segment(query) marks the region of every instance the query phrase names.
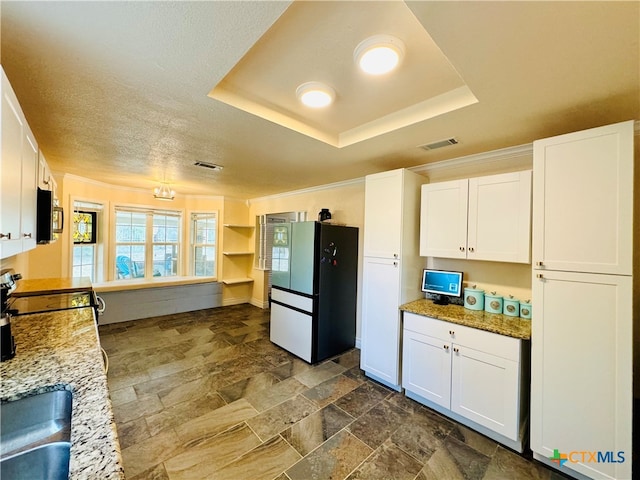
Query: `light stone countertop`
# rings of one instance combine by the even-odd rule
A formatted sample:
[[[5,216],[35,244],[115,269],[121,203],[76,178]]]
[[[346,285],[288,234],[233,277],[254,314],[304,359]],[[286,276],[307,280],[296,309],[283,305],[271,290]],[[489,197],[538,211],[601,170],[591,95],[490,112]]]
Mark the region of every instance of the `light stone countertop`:
[[[83,479],[120,480],[125,478],[118,439],[109,396],[97,329],[92,307],[13,317],[11,323],[12,332],[16,342],[16,357],[0,363],[0,403],[48,391],[59,390],[69,390],[73,393],[71,436],[70,479]]]
[[[501,314],[494,314],[483,311],[470,310],[458,305],[435,305],[432,300],[426,299],[420,299],[400,306],[400,310],[404,312],[408,312],[478,329],[511,337],[526,340],[530,340],[531,336],[531,323],[530,319],[524,319],[517,317],[512,317]]]

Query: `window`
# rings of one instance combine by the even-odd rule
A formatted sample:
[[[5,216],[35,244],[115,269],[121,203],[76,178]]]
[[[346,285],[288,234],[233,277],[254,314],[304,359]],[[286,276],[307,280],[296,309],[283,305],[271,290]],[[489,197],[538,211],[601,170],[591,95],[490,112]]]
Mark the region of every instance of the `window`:
[[[192,241],[192,256],[193,262],[191,268],[193,275],[198,276],[216,276],[216,252],[217,230],[217,217],[216,213],[195,213],[191,215]]]
[[[72,263],[72,278],[87,277],[93,282],[99,280],[96,273],[99,259],[99,246],[97,242],[98,230],[98,219],[102,215],[103,204],[75,201],[73,203],[73,213],[72,220],[73,224],[72,235],[73,242]]]
[[[116,278],[121,279],[173,276],[177,275],[179,268],[180,232],[181,216],[180,212],[170,211],[142,210],[117,207],[115,211],[116,219],[115,223],[116,233],[115,256]]]

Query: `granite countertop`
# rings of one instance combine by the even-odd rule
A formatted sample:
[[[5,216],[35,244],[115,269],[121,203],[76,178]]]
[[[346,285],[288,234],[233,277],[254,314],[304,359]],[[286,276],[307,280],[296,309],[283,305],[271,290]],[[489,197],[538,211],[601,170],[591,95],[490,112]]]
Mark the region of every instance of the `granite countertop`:
[[[98,337],[97,329],[92,307],[13,317],[11,323],[12,332],[16,342],[16,357],[0,363],[0,403],[48,391],[69,389],[73,394],[71,436],[70,479],[95,479],[108,480],[125,478],[115,424],[111,407]]]
[[[11,297],[16,297],[51,294],[58,293],[67,293],[88,291],[92,291],[92,285],[89,277],[82,277],[78,278],[53,278],[31,279],[22,279],[17,281],[15,291],[11,293]]]
[[[424,299],[420,299],[400,306],[400,310],[417,314],[491,332],[515,338],[527,340],[531,339],[531,320],[517,317],[512,317],[501,314],[494,314],[483,311],[470,310],[458,305],[435,305],[432,300]]]

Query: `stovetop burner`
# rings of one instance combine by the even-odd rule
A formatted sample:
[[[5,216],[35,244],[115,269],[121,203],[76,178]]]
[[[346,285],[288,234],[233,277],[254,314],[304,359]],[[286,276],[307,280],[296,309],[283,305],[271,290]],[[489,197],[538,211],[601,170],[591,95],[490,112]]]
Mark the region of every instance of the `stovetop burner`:
[[[71,309],[89,307],[97,307],[92,292],[75,292],[73,293],[65,293],[20,297],[9,299],[8,306],[10,312],[14,315],[22,315]]]

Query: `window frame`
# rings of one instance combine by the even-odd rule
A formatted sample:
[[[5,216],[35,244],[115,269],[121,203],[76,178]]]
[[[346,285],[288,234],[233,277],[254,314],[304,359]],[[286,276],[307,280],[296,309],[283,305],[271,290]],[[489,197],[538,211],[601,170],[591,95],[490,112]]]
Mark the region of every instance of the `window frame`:
[[[143,245],[145,249],[144,256],[144,275],[136,278],[143,280],[149,280],[153,278],[164,278],[169,279],[181,275],[182,271],[184,238],[184,211],[181,209],[163,209],[151,207],[142,207],[138,205],[132,205],[118,204],[113,206],[112,211],[114,221],[113,222],[111,234],[112,241],[110,246],[111,258],[110,271],[112,280],[119,280],[116,262],[118,246],[127,245]],[[139,242],[118,242],[117,236],[118,216],[118,212],[141,214],[145,214],[145,240],[143,243]],[[153,249],[154,245],[176,245],[177,264],[175,275],[162,275],[154,277],[153,254]],[[154,215],[172,216],[177,218],[178,232],[178,242],[155,242],[153,237],[154,221]]]
[[[218,278],[219,256],[219,249],[218,249],[220,234],[220,227],[218,210],[213,210],[209,211],[198,211],[190,212],[189,217],[189,229],[190,233],[189,250],[189,274],[201,278]],[[214,262],[213,275],[197,275],[196,262],[196,247],[213,247],[214,251],[213,262]],[[215,242],[211,244],[207,242],[204,243],[196,241],[197,224],[195,223],[199,220],[206,220],[211,218],[215,219]]]
[[[103,281],[105,272],[105,244],[106,234],[104,226],[108,224],[108,202],[91,198],[76,197],[72,196],[69,200],[69,208],[71,212],[70,219],[69,238],[68,276],[71,278],[80,278],[74,276],[74,269],[77,265],[74,264],[75,254],[75,247],[91,247],[93,258],[91,282],[94,283]],[[93,231],[95,242],[91,243],[75,243],[73,239],[73,233],[74,223],[73,216],[76,211],[86,212],[95,214],[95,222],[93,226]]]

